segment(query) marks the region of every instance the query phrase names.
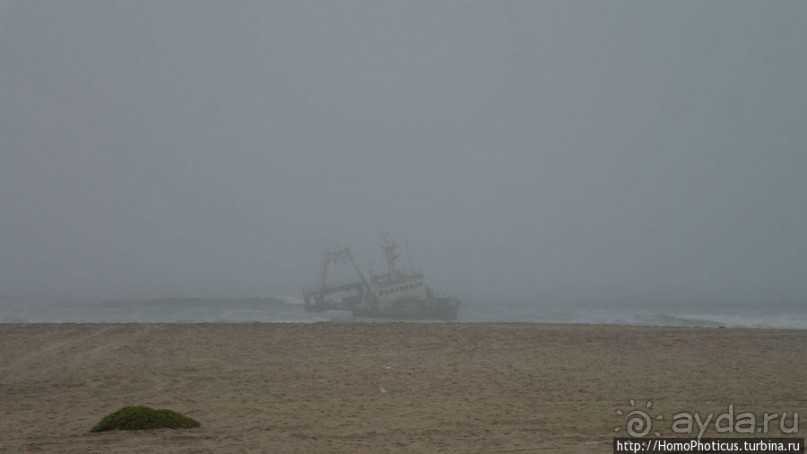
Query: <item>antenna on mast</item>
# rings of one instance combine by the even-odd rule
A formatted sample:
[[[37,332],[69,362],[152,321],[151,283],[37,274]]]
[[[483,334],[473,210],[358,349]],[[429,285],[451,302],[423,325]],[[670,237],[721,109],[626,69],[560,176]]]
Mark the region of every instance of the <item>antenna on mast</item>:
[[[396,262],[400,255],[398,251],[399,246],[389,238],[388,232],[383,232],[381,236],[384,246],[383,248],[387,265],[389,276],[395,278],[399,277],[401,274],[396,266]]]
[[[411,256],[409,252],[408,244],[408,240],[405,240],[405,248],[407,256],[409,267],[409,271],[410,273],[414,273]]]

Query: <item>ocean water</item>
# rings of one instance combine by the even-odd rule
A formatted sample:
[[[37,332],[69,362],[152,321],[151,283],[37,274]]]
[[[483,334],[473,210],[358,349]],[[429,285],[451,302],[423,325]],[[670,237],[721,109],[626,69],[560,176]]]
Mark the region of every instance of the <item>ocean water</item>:
[[[505,322],[528,322],[606,324],[715,328],[721,327],[756,328],[807,329],[807,305],[735,304],[702,304],[692,303],[676,305],[640,304],[612,304],[607,306],[590,304],[554,304],[550,302],[540,303],[536,302],[505,305],[500,306],[475,303],[466,304],[460,311],[460,321]]]
[[[286,323],[349,322],[383,322],[388,320],[354,318],[349,312],[337,311],[305,313],[301,299],[293,296],[280,296],[273,298],[218,299],[196,298],[167,299],[143,301],[116,301],[90,302],[73,299],[38,299],[6,298],[0,299],[0,323],[248,323],[263,322]],[[489,322],[616,324],[715,328],[720,327],[807,329],[807,305],[774,305],[688,304],[663,306],[648,304],[605,305],[541,302],[496,303],[477,301],[463,301],[457,323]]]

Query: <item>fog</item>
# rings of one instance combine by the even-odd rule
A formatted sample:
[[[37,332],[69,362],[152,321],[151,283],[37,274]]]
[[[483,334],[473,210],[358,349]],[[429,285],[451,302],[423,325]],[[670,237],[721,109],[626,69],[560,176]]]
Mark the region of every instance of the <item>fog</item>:
[[[362,266],[382,270],[379,232],[389,231],[439,291],[482,302],[533,301],[758,304],[807,302],[807,3],[799,1],[640,2],[636,1],[269,1],[0,1],[0,295],[95,298],[234,297],[292,294],[315,280],[323,249],[349,245]]]

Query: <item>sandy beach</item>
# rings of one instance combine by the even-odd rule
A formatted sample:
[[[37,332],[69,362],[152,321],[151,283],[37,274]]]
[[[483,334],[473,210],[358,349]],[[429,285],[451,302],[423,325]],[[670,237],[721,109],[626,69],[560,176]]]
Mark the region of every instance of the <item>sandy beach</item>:
[[[202,452],[611,452],[612,436],[625,433],[624,413],[640,408],[654,417],[653,430],[670,437],[673,415],[683,412],[722,413],[732,404],[736,412],[806,414],[807,331],[640,327],[597,325],[487,324],[375,324],[323,323],[319,324],[194,324],[0,325],[0,452]],[[89,429],[103,416],[127,405],[146,405],[180,411],[202,422],[198,429],[89,433]],[[769,433],[781,433],[777,425]]]

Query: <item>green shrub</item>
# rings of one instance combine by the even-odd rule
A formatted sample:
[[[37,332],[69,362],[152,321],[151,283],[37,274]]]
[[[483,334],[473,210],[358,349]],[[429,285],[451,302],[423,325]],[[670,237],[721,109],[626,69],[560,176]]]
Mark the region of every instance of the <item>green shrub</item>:
[[[144,406],[127,406],[117,411],[102,418],[91,430],[91,432],[98,432],[117,429],[126,430],[156,429],[160,428],[181,429],[199,427],[200,423],[193,419],[173,411],[163,409],[157,410]]]

